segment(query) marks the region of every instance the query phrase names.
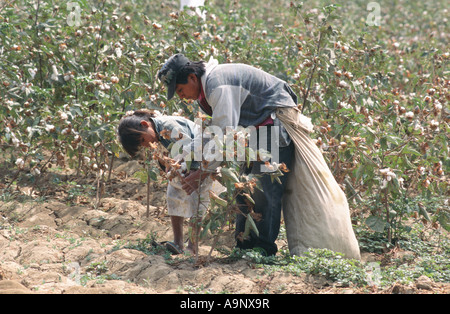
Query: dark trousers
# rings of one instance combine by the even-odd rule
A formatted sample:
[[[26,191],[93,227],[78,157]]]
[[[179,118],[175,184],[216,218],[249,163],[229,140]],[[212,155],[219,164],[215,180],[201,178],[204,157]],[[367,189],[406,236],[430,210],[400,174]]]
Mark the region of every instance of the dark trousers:
[[[238,237],[245,229],[246,215],[238,214],[236,218],[236,239],[238,248],[244,249],[263,248],[268,255],[275,255],[278,249],[275,243],[279,233],[282,207],[282,199],[285,189],[289,172],[280,177],[281,184],[275,180],[272,181],[270,174],[261,172],[261,166],[265,163],[255,161],[248,172],[253,174],[257,174],[259,184],[263,191],[255,188],[251,196],[255,202],[254,208],[254,212],[261,214],[261,219],[255,222],[259,233],[259,237],[252,231],[249,237],[243,241]],[[295,149],[292,140],[289,146],[283,147],[275,147],[272,149],[279,149],[279,163],[285,163],[289,170],[291,167]],[[248,214],[248,206],[245,201],[245,197],[239,196],[237,199],[240,209],[244,214]],[[270,130],[267,139],[267,150],[272,152]],[[258,143],[259,141],[259,133],[258,135]]]

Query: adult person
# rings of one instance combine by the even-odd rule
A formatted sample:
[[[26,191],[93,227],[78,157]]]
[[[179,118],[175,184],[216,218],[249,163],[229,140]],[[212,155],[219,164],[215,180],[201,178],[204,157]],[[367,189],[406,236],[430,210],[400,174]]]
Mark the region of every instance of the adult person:
[[[266,147],[273,154],[276,149],[279,163],[284,163],[291,171],[281,177],[281,183],[271,179],[270,175],[261,171],[262,163],[254,162],[251,172],[260,175],[258,179],[262,187],[263,193],[256,189],[252,197],[255,201],[255,212],[260,213],[263,217],[257,224],[259,236],[252,232],[249,240],[237,241],[237,247],[245,249],[252,248],[262,248],[267,255],[274,255],[277,251],[276,241],[279,231],[282,206],[284,211],[290,254],[299,255],[310,248],[327,248],[343,253],[350,258],[359,258],[359,247],[352,229],[346,197],[333,177],[320,152],[309,136],[312,126],[308,118],[300,114],[297,105],[297,97],[286,82],[257,68],[243,64],[220,64],[212,57],[208,63],[202,61],[192,62],[182,54],[176,54],[167,60],[158,73],[158,78],[167,86],[167,96],[169,100],[176,94],[182,99],[197,100],[202,110],[211,116],[211,125],[220,127],[223,131],[228,127],[244,127],[255,126],[260,134],[259,130],[269,128]],[[183,188],[188,194],[195,191],[203,173],[199,170],[194,172],[183,180]],[[243,232],[245,219],[244,215],[238,215],[236,221],[236,234]],[[268,139],[279,133],[278,144],[272,147]],[[286,193],[284,204],[283,197]]]
[[[186,7],[190,9],[192,8],[193,10],[195,7],[195,13],[203,19],[205,19],[205,12],[199,9],[201,8],[198,7],[201,7],[205,5],[205,0],[180,0],[180,10],[184,10],[185,8]],[[193,11],[189,11],[187,12],[191,12]]]

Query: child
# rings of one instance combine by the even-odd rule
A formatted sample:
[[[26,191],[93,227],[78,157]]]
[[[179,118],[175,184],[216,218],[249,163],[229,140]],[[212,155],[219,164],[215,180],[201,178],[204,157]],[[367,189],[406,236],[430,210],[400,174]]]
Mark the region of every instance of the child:
[[[201,134],[201,130],[200,126],[185,118],[177,116],[164,116],[155,114],[145,109],[127,113],[121,120],[118,129],[118,134],[119,140],[125,151],[134,157],[141,147],[155,147],[155,144],[159,143],[157,150],[165,150],[167,155],[167,150],[171,149],[171,145],[181,139],[185,143],[192,144],[192,146],[184,150],[185,154],[190,152],[195,138]],[[191,218],[191,226],[194,231],[199,222],[199,219],[206,210],[209,203],[209,189],[217,190],[220,186],[217,181],[213,181],[209,176],[202,184],[200,196],[197,191],[189,196],[182,188],[180,177],[176,176],[171,180],[169,180],[167,191],[167,201],[168,213],[171,219],[174,236],[174,242],[166,242],[166,246],[173,254],[179,254],[184,251],[183,230],[184,218]],[[187,249],[194,254],[196,253],[196,244],[193,239],[189,239]],[[176,156],[169,156],[175,160],[181,161],[183,157],[183,153]],[[199,166],[198,162],[193,161],[190,168],[196,170]],[[159,159],[160,165],[165,163]]]

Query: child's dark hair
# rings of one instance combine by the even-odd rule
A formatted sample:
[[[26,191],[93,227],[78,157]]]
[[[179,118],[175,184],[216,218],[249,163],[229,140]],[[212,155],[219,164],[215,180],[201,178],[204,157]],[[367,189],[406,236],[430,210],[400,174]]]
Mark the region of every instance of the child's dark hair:
[[[183,67],[178,71],[176,80],[176,84],[185,84],[188,82],[188,78],[189,74],[193,73],[194,74],[200,79],[206,71],[204,61],[200,61],[194,62],[191,61]]]
[[[146,128],[140,124],[144,120],[150,122],[153,126],[153,122],[150,118],[156,116],[149,110],[145,109],[141,109],[127,114],[120,120],[118,128],[118,137],[121,144],[125,151],[130,155],[134,157],[139,150],[141,143],[142,134],[143,134]]]

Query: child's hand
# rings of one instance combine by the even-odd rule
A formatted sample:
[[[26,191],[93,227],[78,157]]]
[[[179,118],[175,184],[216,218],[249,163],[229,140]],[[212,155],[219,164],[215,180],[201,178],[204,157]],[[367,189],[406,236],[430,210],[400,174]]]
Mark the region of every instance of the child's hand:
[[[199,170],[195,170],[197,171],[190,172],[189,175],[184,178],[182,178],[182,187],[185,192],[189,195],[190,195],[195,191],[197,190],[201,179],[201,171]]]

